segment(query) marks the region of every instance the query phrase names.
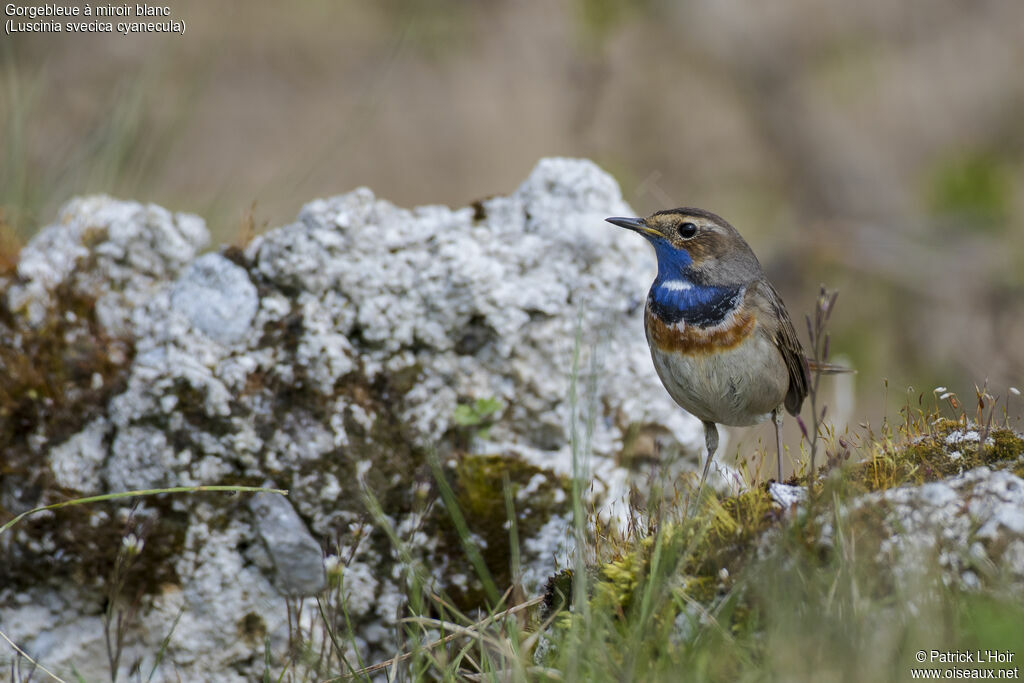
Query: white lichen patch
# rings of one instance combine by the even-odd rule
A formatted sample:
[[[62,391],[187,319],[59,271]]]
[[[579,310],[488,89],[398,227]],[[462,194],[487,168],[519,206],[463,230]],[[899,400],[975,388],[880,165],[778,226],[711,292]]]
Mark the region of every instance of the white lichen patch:
[[[796,505],[805,501],[807,496],[807,491],[806,487],[788,485],[773,481],[769,486],[769,493],[775,503],[784,509],[788,509]]]
[[[158,206],[119,201],[103,195],[74,199],[64,206],[53,224],[42,229],[20,253],[17,269],[22,282],[12,285],[7,292],[11,310],[23,310],[31,324],[39,324],[53,305],[52,294],[59,284],[71,284],[74,290],[97,299],[96,310],[102,324],[113,335],[128,333],[132,308],[146,300],[184,267],[209,240],[204,222],[198,216],[172,213]]]
[[[955,445],[969,443],[978,443],[981,437],[979,433],[975,430],[956,430],[948,433],[945,438],[946,445]],[[987,437],[985,443],[986,447],[995,443],[991,437]]]
[[[87,425],[83,430],[49,452],[50,467],[55,476],[58,485],[68,489],[80,489],[95,490],[101,486],[101,469],[108,455],[106,440],[110,432],[109,423],[104,419],[100,418]]]

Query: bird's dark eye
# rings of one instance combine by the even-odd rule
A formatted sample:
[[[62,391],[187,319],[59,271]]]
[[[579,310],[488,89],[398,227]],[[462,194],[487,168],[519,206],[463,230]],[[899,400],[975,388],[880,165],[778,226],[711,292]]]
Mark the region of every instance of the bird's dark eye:
[[[696,224],[689,222],[683,222],[678,227],[678,231],[680,236],[685,239],[689,239],[694,237],[698,230]]]

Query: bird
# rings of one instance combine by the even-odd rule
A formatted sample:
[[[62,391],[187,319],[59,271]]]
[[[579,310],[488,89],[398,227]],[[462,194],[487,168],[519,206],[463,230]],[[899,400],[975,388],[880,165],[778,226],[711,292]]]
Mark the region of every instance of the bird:
[[[654,366],[664,387],[677,404],[703,422],[707,454],[695,498],[698,502],[719,442],[718,425],[747,426],[774,420],[776,431],[778,481],[782,482],[782,437],[783,409],[797,417],[810,388],[810,367],[787,310],[777,290],[766,277],[753,250],[733,226],[715,213],[697,208],[678,208],[654,212],[645,218],[609,217],[606,222],[641,234],[654,248],[659,270],[646,298],[644,327]]]

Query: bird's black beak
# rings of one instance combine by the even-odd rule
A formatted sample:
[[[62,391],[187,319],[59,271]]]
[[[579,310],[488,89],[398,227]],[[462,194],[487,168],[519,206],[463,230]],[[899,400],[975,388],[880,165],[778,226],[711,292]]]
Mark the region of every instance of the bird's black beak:
[[[643,235],[649,235],[660,236],[660,233],[647,226],[642,218],[617,217],[610,217],[605,219],[607,222],[620,227],[632,230]]]
[[[605,219],[608,222],[614,225],[636,231],[641,230],[644,226],[642,219],[638,218],[618,217],[610,217]]]

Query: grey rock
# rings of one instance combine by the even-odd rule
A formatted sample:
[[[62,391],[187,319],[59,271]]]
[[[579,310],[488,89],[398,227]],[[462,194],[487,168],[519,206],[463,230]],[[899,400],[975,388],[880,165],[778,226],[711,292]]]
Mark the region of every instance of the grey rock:
[[[275,570],[274,584],[284,596],[307,596],[314,595],[324,589],[326,580],[323,562],[323,556],[320,546],[309,532],[305,524],[285,497],[279,494],[261,493],[251,497],[250,507],[256,519],[256,529],[273,563]]]
[[[171,305],[173,309],[185,315],[194,327],[212,339],[226,345],[241,341],[248,331],[259,304],[256,288],[250,280],[246,271],[219,254],[211,253],[199,257],[186,268],[172,290]]]

